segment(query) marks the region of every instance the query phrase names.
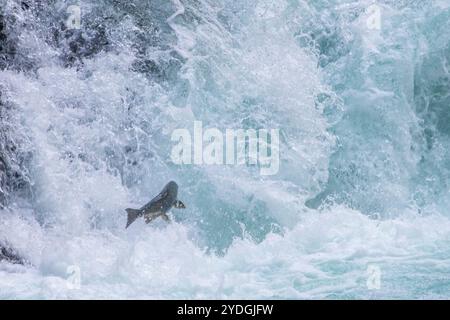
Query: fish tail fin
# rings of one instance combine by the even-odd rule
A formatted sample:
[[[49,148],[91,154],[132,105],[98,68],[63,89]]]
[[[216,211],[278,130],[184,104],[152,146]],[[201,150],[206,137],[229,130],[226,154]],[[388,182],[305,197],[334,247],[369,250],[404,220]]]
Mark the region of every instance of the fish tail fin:
[[[128,208],[126,209],[125,209],[127,213],[127,222],[126,229],[130,225],[140,216],[141,212],[141,210]]]

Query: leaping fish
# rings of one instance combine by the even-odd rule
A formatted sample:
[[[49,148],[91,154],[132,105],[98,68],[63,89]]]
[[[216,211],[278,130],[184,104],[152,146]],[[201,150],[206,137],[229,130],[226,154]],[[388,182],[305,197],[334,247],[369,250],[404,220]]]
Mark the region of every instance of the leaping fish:
[[[181,209],[185,209],[185,205],[181,201],[177,199],[178,186],[175,181],[170,181],[163,189],[160,193],[149,202],[145,205],[139,209],[135,209],[129,208],[125,209],[128,215],[127,220],[126,228],[132,224],[136,219],[143,216],[147,224],[158,217],[162,217],[165,221],[169,222],[170,218],[168,217],[167,212],[173,207]]]

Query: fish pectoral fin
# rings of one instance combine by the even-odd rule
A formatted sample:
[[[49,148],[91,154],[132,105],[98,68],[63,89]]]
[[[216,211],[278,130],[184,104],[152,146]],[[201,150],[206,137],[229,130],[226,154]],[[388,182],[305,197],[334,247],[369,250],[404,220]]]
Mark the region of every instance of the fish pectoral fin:
[[[164,214],[161,215],[161,218],[167,222],[170,222],[170,219],[168,215],[164,213]]]
[[[186,207],[182,201],[178,200],[176,202],[175,200],[174,207],[180,209],[185,209]]]

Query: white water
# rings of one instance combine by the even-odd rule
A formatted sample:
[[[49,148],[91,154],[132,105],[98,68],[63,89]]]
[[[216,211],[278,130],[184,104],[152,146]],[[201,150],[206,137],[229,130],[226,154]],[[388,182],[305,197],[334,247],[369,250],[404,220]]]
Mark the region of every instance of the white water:
[[[13,105],[14,129],[26,138],[21,150],[33,154],[28,167],[32,193],[29,198],[11,196],[10,205],[1,212],[0,236],[32,263],[27,267],[0,262],[0,298],[447,298],[450,287],[450,222],[448,216],[448,129],[433,120],[449,114],[444,93],[432,86],[447,75],[444,66],[448,59],[445,49],[450,39],[440,21],[449,16],[449,6],[437,1],[422,7],[411,1],[383,2],[383,37],[367,31],[363,12],[370,2],[330,1],[309,2],[303,1],[242,1],[152,3],[136,2],[134,7],[112,8],[108,1],[82,1],[85,34],[99,27],[93,21],[100,15],[113,17],[105,22],[109,46],[82,59],[84,64],[64,65],[69,39],[56,44],[48,41],[46,22],[64,18],[65,2],[55,1],[55,10],[41,13],[48,21],[36,19],[32,13],[17,9],[14,1],[5,1],[4,11],[16,14],[18,21],[32,21],[37,28],[19,27],[18,49],[32,64],[32,70],[22,71],[12,68],[0,72],[2,97]],[[170,134],[174,128],[192,128],[194,119],[217,128],[280,128],[282,135],[280,174],[265,178],[253,167],[179,167],[170,162]],[[148,227],[141,220],[125,231],[125,207],[138,207],[155,195],[170,178],[180,184],[179,197],[189,208],[171,213],[175,221],[168,225],[160,221]],[[381,271],[380,289],[369,291],[367,267],[376,265]],[[157,71],[136,70],[135,61],[156,60]],[[80,288],[71,288],[72,277],[66,272],[72,265],[80,269]],[[427,146],[425,129],[433,131],[433,147]],[[149,29],[158,26],[160,34],[154,40]],[[441,42],[434,43],[429,33],[441,34]],[[421,98],[428,101],[425,113],[420,111]]]

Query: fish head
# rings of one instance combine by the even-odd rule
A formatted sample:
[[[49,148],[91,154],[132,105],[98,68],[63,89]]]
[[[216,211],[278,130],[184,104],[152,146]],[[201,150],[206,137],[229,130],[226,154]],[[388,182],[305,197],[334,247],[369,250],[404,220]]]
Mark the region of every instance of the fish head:
[[[170,198],[176,199],[177,198],[178,186],[176,182],[172,181],[170,181],[166,186],[165,188],[164,188],[167,193],[167,196]]]
[[[158,198],[156,206],[157,207],[164,213],[168,211],[176,200],[178,191],[178,186],[174,181],[170,181],[164,188],[161,192]]]

